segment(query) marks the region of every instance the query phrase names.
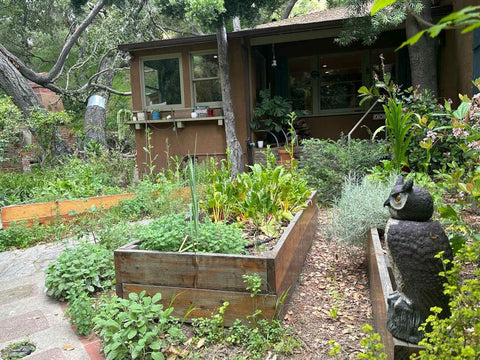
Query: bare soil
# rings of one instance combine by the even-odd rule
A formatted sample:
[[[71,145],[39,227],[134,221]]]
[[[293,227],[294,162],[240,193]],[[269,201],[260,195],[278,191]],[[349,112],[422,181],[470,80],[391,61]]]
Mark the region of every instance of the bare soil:
[[[364,336],[361,329],[365,324],[372,322],[372,310],[369,293],[366,256],[365,249],[357,248],[351,245],[338,243],[335,239],[328,238],[325,230],[329,222],[329,210],[319,210],[319,227],[308,255],[297,285],[287,306],[283,324],[295,329],[303,343],[303,348],[289,358],[298,359],[333,359],[329,354],[331,348],[329,341],[334,340],[340,344],[342,349],[342,358],[355,359],[360,349],[359,340]]]

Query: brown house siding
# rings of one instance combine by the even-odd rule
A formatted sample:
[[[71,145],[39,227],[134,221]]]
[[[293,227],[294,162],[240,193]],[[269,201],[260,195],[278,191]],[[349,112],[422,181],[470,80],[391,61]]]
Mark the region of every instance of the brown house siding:
[[[167,156],[181,156],[197,154],[199,160],[203,160],[209,156],[214,156],[220,159],[225,158],[226,144],[224,126],[218,125],[216,120],[206,119],[184,122],[184,128],[173,129],[173,123],[155,123],[147,125],[151,131],[151,144],[153,148],[153,156],[158,155],[154,163],[158,169],[167,167]],[[140,69],[140,57],[173,53],[182,53],[183,86],[184,96],[185,111],[175,111],[181,117],[188,117],[192,106],[192,95],[190,69],[190,52],[216,49],[216,42],[204,43],[146,50],[135,52],[131,64],[132,103],[134,111],[143,111],[141,94]],[[244,152],[246,152],[247,129],[246,120],[246,87],[242,45],[240,40],[229,41],[229,56],[230,74],[232,85],[232,93],[237,135]],[[142,128],[136,130],[137,164],[141,173],[145,172],[146,155],[143,148],[146,144],[144,125]]]

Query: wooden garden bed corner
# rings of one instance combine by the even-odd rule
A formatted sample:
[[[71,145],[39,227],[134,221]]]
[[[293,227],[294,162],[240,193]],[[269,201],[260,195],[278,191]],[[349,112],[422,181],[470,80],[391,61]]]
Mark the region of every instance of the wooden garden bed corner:
[[[277,300],[288,291],[287,300],[299,275],[317,227],[318,215],[316,192],[313,192],[308,201],[308,207],[297,213],[286,229],[273,250],[260,255],[240,255],[166,252],[139,250],[137,242],[130,243],[114,251],[117,295],[126,298],[130,292],[140,292],[144,290],[150,295],[160,292],[166,306],[175,295],[173,316],[183,317],[190,307],[194,305],[195,309],[186,320],[197,317],[211,317],[226,300],[230,303],[224,315],[225,325],[231,325],[237,319],[245,319],[257,309],[262,310],[263,316],[270,318],[275,315]],[[244,274],[258,274],[262,280],[261,291],[257,296],[251,297],[242,278]]]

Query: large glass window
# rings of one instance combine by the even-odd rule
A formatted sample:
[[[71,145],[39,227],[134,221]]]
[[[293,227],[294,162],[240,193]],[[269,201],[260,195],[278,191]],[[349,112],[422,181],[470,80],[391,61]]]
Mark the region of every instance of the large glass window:
[[[391,73],[392,79],[396,79],[397,65],[395,53],[391,50],[373,50],[361,52],[320,56],[312,56],[300,58],[288,58],[289,80],[289,97],[295,110],[302,110],[304,115],[337,112],[345,112],[359,108],[358,89],[364,84],[368,85],[373,79],[374,74],[381,80],[382,68],[380,53],[383,60],[383,71]]]
[[[217,105],[221,103],[222,99],[219,77],[218,58],[217,54],[192,54],[192,76],[194,105]]]
[[[289,59],[289,79],[290,99],[292,100],[294,109],[304,110],[304,114],[320,113],[318,112],[349,109],[358,107],[358,103],[357,90],[362,86],[362,53],[357,54],[353,54],[329,56],[312,56],[307,58]]]
[[[145,104],[147,107],[157,105],[182,105],[182,99],[181,78],[180,69],[180,57],[176,57],[172,58],[145,60],[143,62],[143,72],[144,90]]]

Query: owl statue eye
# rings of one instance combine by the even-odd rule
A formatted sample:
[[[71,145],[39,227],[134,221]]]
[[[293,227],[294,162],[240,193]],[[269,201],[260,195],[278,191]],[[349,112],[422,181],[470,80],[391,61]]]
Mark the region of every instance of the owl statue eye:
[[[399,194],[398,193],[395,197],[395,201],[398,203],[402,200],[402,196]]]
[[[390,205],[392,209],[398,210],[402,209],[407,201],[408,195],[409,194],[398,192],[400,193],[393,194],[391,195],[390,200]]]

